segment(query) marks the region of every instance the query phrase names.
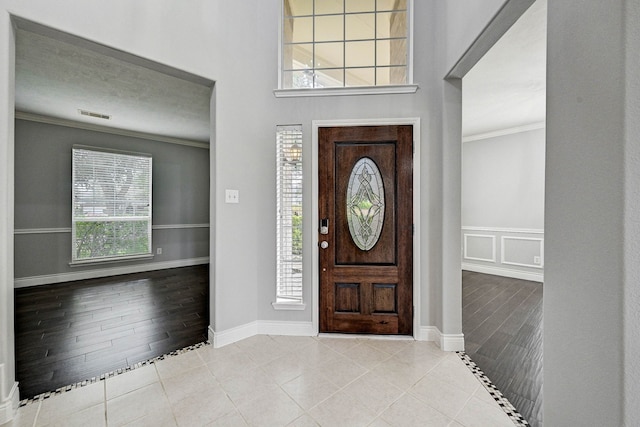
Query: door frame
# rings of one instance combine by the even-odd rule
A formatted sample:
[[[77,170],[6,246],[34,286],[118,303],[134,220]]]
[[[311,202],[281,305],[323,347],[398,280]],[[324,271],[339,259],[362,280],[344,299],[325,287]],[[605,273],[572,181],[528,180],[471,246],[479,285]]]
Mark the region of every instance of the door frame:
[[[420,297],[421,272],[420,267],[420,243],[421,227],[420,204],[420,147],[421,134],[419,117],[412,117],[408,118],[382,119],[312,120],[312,162],[311,175],[312,179],[311,204],[311,219],[313,234],[311,241],[311,295],[309,299],[312,309],[312,329],[317,335],[319,331],[319,241],[317,229],[319,223],[318,208],[319,187],[318,182],[318,128],[323,127],[345,127],[399,125],[411,125],[413,129],[414,150],[413,159],[413,216],[414,220],[413,255],[413,304],[414,308],[413,331],[413,337],[417,340],[425,339],[420,329],[421,310]]]

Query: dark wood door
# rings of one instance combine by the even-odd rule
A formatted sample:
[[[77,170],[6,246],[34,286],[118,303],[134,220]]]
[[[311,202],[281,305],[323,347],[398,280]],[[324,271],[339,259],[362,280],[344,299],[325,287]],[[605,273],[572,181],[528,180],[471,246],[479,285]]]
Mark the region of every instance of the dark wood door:
[[[319,128],[319,196],[320,332],[391,334],[411,335],[413,331],[413,227],[412,208],[413,146],[412,126],[394,126],[331,127]]]

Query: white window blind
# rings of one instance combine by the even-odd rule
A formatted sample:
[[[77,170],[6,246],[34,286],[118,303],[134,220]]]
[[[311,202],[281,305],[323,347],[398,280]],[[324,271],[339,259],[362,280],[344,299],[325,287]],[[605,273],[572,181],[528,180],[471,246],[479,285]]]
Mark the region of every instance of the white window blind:
[[[149,155],[104,151],[98,149],[83,147],[74,147],[72,151],[72,262],[111,260],[146,255],[151,255],[152,181],[152,159]]]
[[[303,181],[302,172],[302,129],[300,125],[292,126],[277,126],[277,287],[277,303],[302,303],[303,296],[302,291],[302,190]]]

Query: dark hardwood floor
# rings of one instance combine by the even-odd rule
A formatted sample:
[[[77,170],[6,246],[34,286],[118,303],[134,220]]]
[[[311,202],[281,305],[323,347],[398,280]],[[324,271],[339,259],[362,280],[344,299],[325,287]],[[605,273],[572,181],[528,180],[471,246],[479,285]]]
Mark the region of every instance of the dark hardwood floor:
[[[15,290],[16,376],[19,382],[21,399],[27,398],[147,360],[206,340],[209,321],[209,270],[207,265],[196,266],[18,289]]]
[[[466,351],[469,356],[532,426],[542,426],[542,364],[543,354],[542,343],[543,329],[542,306],[543,285],[541,283],[471,272],[463,270],[463,329]]]

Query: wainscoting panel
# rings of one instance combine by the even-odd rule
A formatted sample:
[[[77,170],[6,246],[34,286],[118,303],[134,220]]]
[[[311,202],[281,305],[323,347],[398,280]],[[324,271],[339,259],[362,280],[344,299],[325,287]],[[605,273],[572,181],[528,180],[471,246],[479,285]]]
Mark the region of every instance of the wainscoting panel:
[[[536,229],[526,229],[479,227],[462,227],[463,257],[462,269],[477,272],[534,281],[543,282],[544,250],[544,231]]]
[[[539,238],[534,238],[514,236],[501,236],[501,262],[504,264],[524,267],[539,268],[543,268],[543,239]]]
[[[470,234],[464,233],[464,259],[466,260],[490,262],[495,263],[496,261],[496,237],[492,235]]]

